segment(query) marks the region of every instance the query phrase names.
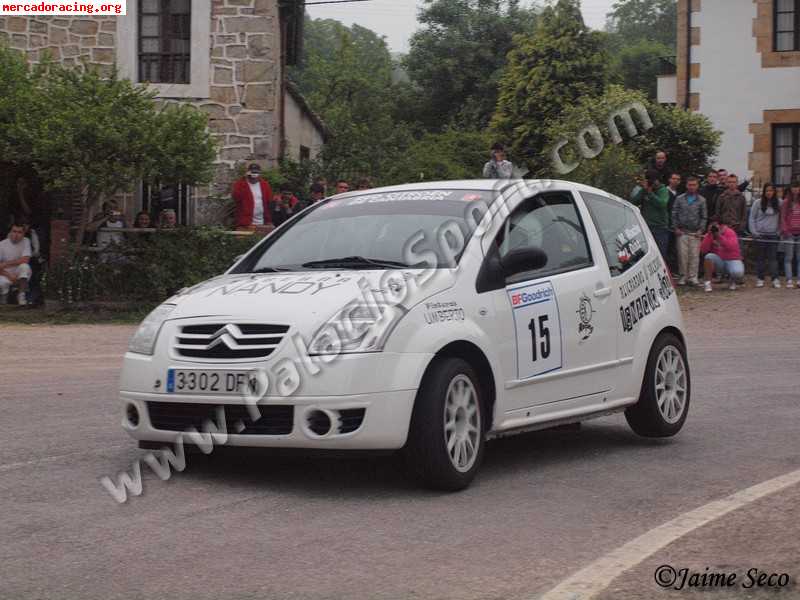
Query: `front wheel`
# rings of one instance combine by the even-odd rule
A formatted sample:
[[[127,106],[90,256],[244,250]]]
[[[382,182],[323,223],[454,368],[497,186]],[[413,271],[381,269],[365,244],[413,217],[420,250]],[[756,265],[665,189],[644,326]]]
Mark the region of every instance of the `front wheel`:
[[[645,437],[670,437],[676,435],[682,428],[688,415],[691,388],[690,383],[690,375],[685,347],[681,340],[673,334],[667,333],[657,337],[649,355],[638,403],[628,408],[624,414],[631,428],[638,434]]]
[[[436,360],[430,367],[418,392],[411,420],[409,435],[403,454],[407,469],[413,477],[427,487],[448,491],[456,491],[466,488],[474,478],[482,460],[484,451],[485,418],[483,412],[483,398],[476,374],[470,364],[459,358],[444,358]]]

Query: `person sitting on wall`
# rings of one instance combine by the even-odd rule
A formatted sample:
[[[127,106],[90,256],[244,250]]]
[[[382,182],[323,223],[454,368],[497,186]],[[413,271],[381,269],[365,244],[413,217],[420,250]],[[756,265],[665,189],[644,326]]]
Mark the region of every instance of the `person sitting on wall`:
[[[238,230],[254,230],[258,228],[272,228],[270,209],[270,202],[272,198],[272,191],[268,182],[261,177],[261,167],[254,163],[248,167],[246,176],[234,182],[232,194],[236,207],[236,226]]]
[[[8,295],[12,285],[17,287],[17,305],[22,306],[28,305],[27,296],[28,284],[32,274],[31,268],[29,264],[32,253],[30,240],[25,237],[25,227],[21,224],[13,224],[7,238],[0,242],[0,305],[7,304]]]

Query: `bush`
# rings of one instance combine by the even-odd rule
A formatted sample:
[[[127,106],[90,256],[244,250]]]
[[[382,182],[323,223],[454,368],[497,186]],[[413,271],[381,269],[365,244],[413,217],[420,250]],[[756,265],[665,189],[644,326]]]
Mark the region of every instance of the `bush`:
[[[52,267],[43,281],[46,297],[67,304],[94,301],[132,301],[156,304],[164,300],[179,290],[220,274],[229,268],[236,257],[248,251],[260,238],[253,236],[235,236],[217,228],[181,228],[171,231],[140,235],[122,245],[107,249],[103,253],[80,251],[72,261]]]

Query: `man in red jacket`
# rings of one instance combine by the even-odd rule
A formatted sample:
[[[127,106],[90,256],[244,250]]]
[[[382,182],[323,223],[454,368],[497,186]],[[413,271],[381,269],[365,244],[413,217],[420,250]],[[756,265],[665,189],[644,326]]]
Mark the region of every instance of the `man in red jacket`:
[[[269,183],[261,178],[261,167],[256,163],[249,165],[246,176],[236,181],[233,186],[232,196],[236,204],[236,227],[240,230],[252,230],[263,227],[269,229],[273,228],[270,211],[270,204],[272,193]]]

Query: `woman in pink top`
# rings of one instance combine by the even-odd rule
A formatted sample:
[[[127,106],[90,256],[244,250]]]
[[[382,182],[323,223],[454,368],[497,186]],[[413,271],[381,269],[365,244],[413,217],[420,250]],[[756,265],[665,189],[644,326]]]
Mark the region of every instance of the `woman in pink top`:
[[[713,222],[700,245],[700,253],[705,255],[704,263],[705,281],[705,292],[713,292],[711,280],[715,272],[719,277],[730,275],[730,290],[736,290],[736,282],[743,279],[745,271],[740,249],[738,236],[734,230],[724,224]]]
[[[784,256],[784,263],[786,279],[786,288],[794,287],[792,279],[792,268],[795,257],[800,257],[800,181],[795,181],[789,190],[785,192],[781,213],[781,222]],[[799,277],[800,273],[795,272]]]

